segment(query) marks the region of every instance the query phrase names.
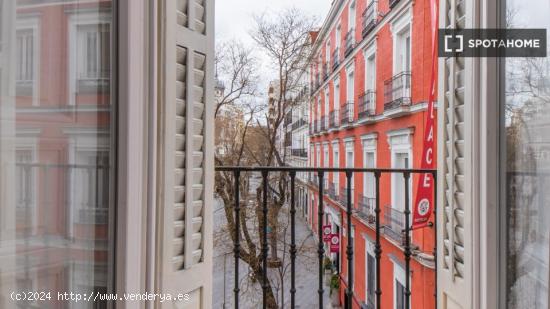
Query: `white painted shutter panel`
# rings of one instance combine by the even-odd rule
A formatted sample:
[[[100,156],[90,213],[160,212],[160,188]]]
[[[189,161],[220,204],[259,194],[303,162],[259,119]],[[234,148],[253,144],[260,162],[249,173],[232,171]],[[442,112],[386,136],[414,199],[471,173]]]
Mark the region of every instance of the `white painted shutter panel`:
[[[473,298],[472,287],[474,282],[472,256],[472,208],[473,202],[471,185],[473,181],[471,148],[472,144],[471,134],[473,125],[472,108],[472,78],[465,78],[472,75],[472,62],[463,58],[456,57],[440,58],[439,67],[439,157],[438,186],[439,190],[438,203],[438,298],[439,308],[473,308]],[[466,0],[445,0],[440,2],[440,28],[464,29],[468,23],[467,17],[472,15],[465,10],[472,7],[472,1]]]
[[[163,46],[161,57],[160,87],[162,95],[161,104],[161,139],[163,164],[160,168],[160,210],[162,214],[159,218],[159,274],[158,287],[164,293],[188,293],[191,299],[180,302],[159,303],[160,308],[210,308],[212,297],[212,213],[214,168],[213,151],[213,58],[214,54],[213,27],[213,8],[214,0],[164,0],[162,10],[164,32],[160,34]],[[200,19],[202,24],[188,22]]]

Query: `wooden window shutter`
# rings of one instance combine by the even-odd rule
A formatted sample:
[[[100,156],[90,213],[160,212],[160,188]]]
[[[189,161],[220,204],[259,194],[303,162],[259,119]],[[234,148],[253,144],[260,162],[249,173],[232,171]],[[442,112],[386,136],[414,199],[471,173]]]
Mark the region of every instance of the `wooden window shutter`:
[[[164,293],[189,293],[190,300],[179,302],[167,302],[159,304],[161,308],[210,308],[212,297],[212,212],[214,171],[213,148],[214,75],[213,70],[214,45],[213,36],[213,10],[214,0],[191,1],[183,0],[164,0],[161,7],[163,32],[159,34],[162,44],[160,78],[160,145],[159,155],[162,159],[159,165],[159,203],[157,255],[158,275],[158,289]],[[199,20],[202,24],[189,22]]]

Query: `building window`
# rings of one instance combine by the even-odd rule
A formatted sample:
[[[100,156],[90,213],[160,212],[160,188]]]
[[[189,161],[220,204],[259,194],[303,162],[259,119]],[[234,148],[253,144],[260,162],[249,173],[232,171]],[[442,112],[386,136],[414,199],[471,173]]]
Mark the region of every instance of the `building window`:
[[[411,40],[410,25],[408,24],[394,34],[394,74],[398,74],[404,72],[411,72]]]
[[[16,47],[17,51],[16,53],[17,57],[16,68],[16,81],[18,85],[22,84],[31,87],[35,77],[34,66],[35,61],[34,32],[32,29],[26,29],[24,30],[17,30],[16,35]]]
[[[352,1],[349,6],[348,28],[348,31],[353,30],[355,26],[356,18],[356,5],[355,1]]]
[[[101,86],[106,87],[108,86],[110,71],[110,26],[107,24],[98,24],[94,25],[81,25],[77,26],[77,67],[78,91],[84,91],[89,87],[97,87]]]
[[[365,67],[366,71],[365,76],[365,90],[368,91],[375,91],[376,79],[376,55],[374,51],[366,56],[366,62]]]

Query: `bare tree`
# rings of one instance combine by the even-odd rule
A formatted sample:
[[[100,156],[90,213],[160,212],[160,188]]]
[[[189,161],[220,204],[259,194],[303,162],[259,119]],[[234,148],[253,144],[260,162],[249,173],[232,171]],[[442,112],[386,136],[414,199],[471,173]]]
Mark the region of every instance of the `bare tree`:
[[[241,129],[235,130],[235,137],[231,141],[225,156],[216,156],[217,165],[244,165],[285,166],[286,154],[277,147],[278,132],[282,125],[285,115],[292,107],[291,93],[296,86],[296,79],[300,71],[304,69],[310,45],[310,32],[313,28],[314,19],[296,9],[290,9],[270,15],[254,16],[255,25],[250,35],[270,61],[275,73],[273,79],[278,81],[277,94],[269,101],[269,107],[250,104],[248,108],[248,115]],[[216,193],[223,203],[227,226],[224,234],[234,242],[238,239],[241,243],[239,258],[248,265],[252,284],[266,280],[267,308],[284,307],[284,294],[282,282],[289,267],[286,257],[288,226],[288,211],[284,211],[288,197],[289,174],[283,173],[271,173],[267,179],[268,193],[263,190],[265,179],[256,180],[248,172],[242,172],[239,176],[239,193],[241,198],[239,219],[234,217],[235,175],[229,171],[216,174]],[[231,72],[235,74],[223,74],[229,81],[229,90],[219,105],[218,111],[225,105],[232,105],[241,99],[233,99],[231,93],[240,94],[250,94],[250,85],[241,81],[240,76],[248,72],[254,72],[254,68],[234,59],[239,50],[220,47],[218,51],[219,64],[225,59],[228,66],[224,68],[224,72]],[[268,268],[277,269],[279,281],[264,277],[262,242],[264,231],[268,229],[270,255],[268,259]],[[265,192],[268,201],[267,228],[263,223],[263,200]],[[278,305],[276,285],[281,287],[281,300]],[[305,251],[307,246],[300,244],[297,249]],[[237,224],[240,228],[240,235],[235,234]]]

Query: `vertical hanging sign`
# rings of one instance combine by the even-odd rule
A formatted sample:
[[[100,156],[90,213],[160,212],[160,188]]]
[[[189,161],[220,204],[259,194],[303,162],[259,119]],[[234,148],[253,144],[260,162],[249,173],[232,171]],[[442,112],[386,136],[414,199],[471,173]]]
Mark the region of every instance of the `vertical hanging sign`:
[[[434,169],[435,145],[434,139],[436,134],[435,127],[435,112],[434,108],[436,96],[437,60],[437,52],[438,16],[438,9],[437,0],[430,0],[431,23],[432,65],[430,85],[430,91],[428,103],[428,116],[425,125],[423,148],[421,163],[421,169]],[[434,186],[436,185],[431,174],[427,173],[420,175],[419,179],[418,188],[413,211],[413,220],[412,225],[413,229],[427,226],[429,220],[432,212]]]

